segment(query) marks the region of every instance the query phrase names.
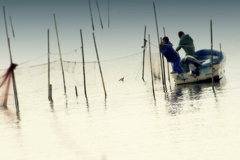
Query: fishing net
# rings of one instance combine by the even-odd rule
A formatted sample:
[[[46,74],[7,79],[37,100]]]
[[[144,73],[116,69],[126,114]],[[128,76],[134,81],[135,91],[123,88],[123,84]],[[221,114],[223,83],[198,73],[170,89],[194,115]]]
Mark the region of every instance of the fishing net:
[[[131,85],[135,85],[138,81],[142,86],[143,60],[143,52],[140,50],[139,52],[128,54],[122,54],[125,55],[106,59],[101,58],[101,53],[99,53],[101,67],[102,69],[103,77],[107,92],[110,95],[118,91],[124,84],[127,89],[131,88]],[[25,64],[20,64],[15,70],[15,76],[20,104],[24,103],[28,101],[34,102],[43,101],[48,103],[48,64],[46,63],[35,64],[36,60],[30,61]],[[76,89],[77,89],[79,97],[84,97],[83,69],[83,65],[80,52],[75,51],[70,54],[63,55],[63,68],[65,77],[66,87],[68,98],[75,98]],[[87,91],[88,97],[94,96],[95,97],[103,96],[104,94],[101,76],[99,70],[99,65],[96,58],[92,58],[91,60],[85,60],[85,74]],[[58,54],[51,53],[50,56],[51,61],[50,64],[50,83],[52,86],[52,92],[53,100],[63,99],[64,95],[64,88],[61,64],[59,58]],[[11,87],[12,70],[17,66],[11,65],[6,71],[2,70],[1,85],[0,91],[1,95],[1,105],[6,106],[7,104],[8,96],[12,101],[14,97]],[[144,79],[147,85],[151,86],[151,75],[149,53],[147,47],[146,49],[144,63]],[[160,80],[160,59],[158,53],[154,52],[152,55],[152,62],[153,76],[155,80]],[[43,57],[47,63],[47,54]],[[9,104],[14,105],[14,101]],[[68,58],[73,57],[75,58]]]
[[[101,54],[100,57],[100,62],[104,80],[108,94],[109,93],[114,90],[114,87],[120,85],[124,82],[126,83],[138,80],[141,80],[142,64],[142,51],[135,53],[125,56],[120,56],[115,58],[103,59],[101,61]],[[43,95],[41,94],[45,94],[47,98],[48,88],[48,63],[43,64],[26,66],[23,65],[18,67],[15,72],[19,97],[24,94],[31,98],[35,94]],[[83,73],[83,64],[81,60],[81,53],[74,53],[71,55],[64,56],[63,61],[63,67],[68,97],[75,97],[75,87],[77,87],[79,96],[84,96],[84,92]],[[101,77],[98,64],[97,59],[94,59],[85,61],[85,74],[87,90],[88,95],[96,96],[103,95],[103,89]],[[52,86],[53,97],[59,94],[62,95],[64,94],[62,70],[60,61],[57,54],[51,54],[50,73],[50,83]],[[74,57],[74,56],[78,58],[71,59],[67,61],[68,57]]]
[[[2,76],[0,78],[0,106],[2,106],[7,107],[9,94],[10,94],[10,90],[12,85],[13,72],[17,65],[12,63],[8,69],[6,71],[2,70]]]

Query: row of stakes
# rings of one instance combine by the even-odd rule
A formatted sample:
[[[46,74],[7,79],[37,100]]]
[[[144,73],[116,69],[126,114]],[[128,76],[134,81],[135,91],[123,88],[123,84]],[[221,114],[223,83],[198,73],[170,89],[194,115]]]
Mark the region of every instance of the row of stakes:
[[[157,35],[159,50],[160,63],[161,75],[163,90],[165,92],[167,92],[166,80],[165,67],[164,58],[160,50],[161,39],[160,38],[158,27],[157,17],[155,4],[153,1],[153,5],[155,20]],[[89,1],[89,6],[92,25],[93,32],[92,35],[93,37],[96,54],[97,59],[100,73],[104,92],[105,98],[106,99],[107,98],[107,94],[106,90],[102,71],[100,62],[99,57],[94,30],[94,25],[93,20],[90,0]],[[64,71],[63,66],[62,56],[60,44],[56,18],[55,14],[53,14],[56,34],[57,38],[61,68],[64,88],[64,93],[66,96],[66,87]],[[48,98],[51,103],[53,103],[52,92],[52,85],[50,82],[50,44],[49,29],[47,30],[48,44]],[[85,71],[84,51],[82,30],[80,28],[81,48],[82,53],[83,71],[84,93],[87,100],[86,78]],[[19,118],[19,111],[20,113],[19,106],[18,97],[16,83],[15,78],[14,71],[13,69],[11,73],[12,75],[13,87],[15,100],[16,112],[16,113]],[[7,40],[10,58],[10,63],[12,64],[13,63],[12,58],[12,56],[10,40],[8,33],[8,29],[6,15],[5,6],[3,6],[3,10],[5,26]],[[156,100],[154,85],[153,78],[153,74],[152,61],[150,41],[150,35],[148,35],[150,62],[151,76],[152,84],[152,88],[154,100]],[[143,55],[143,61],[142,80],[145,81],[144,78],[145,53],[146,43],[147,43],[146,36],[146,25],[144,28],[144,34]],[[211,44],[211,61],[213,67],[213,48],[212,23],[212,19],[210,22]],[[171,85],[169,69],[169,63],[167,63],[168,80],[169,82],[170,88],[171,90]],[[96,1],[97,6],[99,15],[99,17],[101,24],[102,29],[103,27],[100,12],[98,2]],[[109,5],[109,0],[108,1],[108,26],[110,26]],[[13,35],[15,38],[15,34],[13,28],[11,16],[10,15],[11,28],[12,28]],[[75,85],[75,91],[77,97],[78,95],[77,87]],[[164,27],[163,30],[164,36],[166,36],[165,29]],[[213,68],[212,70],[212,84],[213,82]],[[214,91],[214,86],[213,89]]]

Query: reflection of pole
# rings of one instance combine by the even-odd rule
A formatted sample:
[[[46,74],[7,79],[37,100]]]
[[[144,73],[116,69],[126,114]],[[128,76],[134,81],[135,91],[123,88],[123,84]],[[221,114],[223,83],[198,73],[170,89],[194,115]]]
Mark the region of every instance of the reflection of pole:
[[[213,61],[213,39],[212,26],[212,20],[210,20],[210,30],[211,44],[211,59],[212,73],[212,85],[214,81],[214,74]]]
[[[61,66],[63,79],[64,88],[64,92],[66,96],[66,91],[65,78],[63,66],[62,58],[60,45],[58,32],[56,18],[55,14],[53,14],[54,17],[55,27],[57,38],[59,53]]]
[[[146,41],[147,43],[146,36],[146,27],[145,25],[144,32],[144,38],[143,51],[143,61],[142,74],[142,79],[144,82],[144,71],[145,67],[144,69],[145,61],[145,55]]]
[[[15,39],[15,34],[13,26],[12,20],[11,16],[9,17],[11,26],[13,36]]]
[[[165,84],[165,75],[164,77],[165,73],[163,69],[165,68],[163,68],[164,66],[163,61],[164,63],[163,58],[160,52],[161,52],[160,49],[160,39],[158,27],[157,19],[156,10],[155,3],[153,2],[154,13],[156,26],[157,34],[158,44],[159,48],[160,62],[161,69],[162,75],[162,82],[164,90],[166,89]]]
[[[103,88],[104,90],[105,97],[106,99],[107,95],[104,82],[102,71],[100,62],[98,53],[97,46],[94,33],[93,31],[94,46],[95,44],[96,56],[97,56],[98,64],[99,68],[102,81]]]
[[[19,111],[20,113],[19,106],[18,97],[16,83],[15,77],[14,70],[12,70],[12,74],[13,86],[15,101],[16,111],[18,117],[19,115]],[[11,65],[13,63],[12,59],[12,55],[11,50],[10,41],[8,33],[8,29],[7,24],[6,15],[5,6],[3,6],[3,11],[5,24],[6,34],[8,45],[9,53],[10,57],[10,61]]]
[[[98,11],[100,21],[101,25],[102,30],[103,29],[103,25],[101,16],[100,12],[99,3],[98,5],[98,0],[96,0],[96,3]]]
[[[150,62],[151,76],[152,84],[152,88],[154,100],[156,100],[155,95],[154,85],[153,76],[152,62],[151,51],[151,46],[150,39],[150,35],[148,35],[149,49]]]
[[[84,92],[86,99],[87,97],[86,81],[85,68],[84,50],[83,43],[82,30],[80,29],[81,44],[82,55],[83,69],[83,74],[84,88]]]
[[[94,26],[93,17],[92,13],[91,4],[90,0],[88,0],[90,12],[91,19],[92,25],[92,29],[94,32]]]
[[[169,63],[167,61],[167,67],[168,75],[168,79],[170,86],[171,89],[171,85],[170,74],[169,67]],[[163,31],[164,37],[166,36],[165,27],[163,27]]]

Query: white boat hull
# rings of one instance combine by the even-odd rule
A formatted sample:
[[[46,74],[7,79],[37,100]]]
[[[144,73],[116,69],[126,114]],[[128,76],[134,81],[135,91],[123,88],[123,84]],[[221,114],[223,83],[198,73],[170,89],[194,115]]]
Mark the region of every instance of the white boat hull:
[[[211,67],[207,67],[200,70],[200,75],[196,77],[191,76],[191,74],[190,72],[186,73],[183,74],[184,79],[181,78],[178,73],[171,73],[171,75],[175,82],[175,84],[179,85],[181,84],[196,83],[204,81],[208,81],[212,79],[212,69]],[[224,66],[225,68],[225,60],[220,63],[213,66],[214,68],[213,67],[214,73],[213,71],[214,79],[215,81],[220,80],[224,75],[225,71]]]

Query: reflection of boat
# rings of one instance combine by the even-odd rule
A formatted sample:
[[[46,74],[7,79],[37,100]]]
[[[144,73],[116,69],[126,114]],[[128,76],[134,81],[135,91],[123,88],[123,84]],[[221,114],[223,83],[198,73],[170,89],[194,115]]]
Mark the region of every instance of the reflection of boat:
[[[165,99],[168,103],[167,108],[169,114],[172,115],[182,114],[188,112],[193,112],[198,111],[200,110],[202,105],[204,105],[203,101],[211,101],[214,99],[217,103],[218,101],[218,97],[222,96],[224,92],[224,87],[226,84],[226,80],[224,76],[218,83],[210,84],[212,83],[195,83],[178,85],[174,86],[172,90]],[[216,90],[215,91],[211,90],[213,85]]]
[[[199,75],[195,77],[191,75],[191,71],[188,70],[190,69],[185,70],[182,77],[177,73],[171,73],[171,75],[174,79],[176,84],[184,84],[191,83],[204,82],[211,81],[212,75],[211,56],[211,50],[200,50],[196,52],[195,51],[195,56],[199,58],[198,59],[201,64],[199,67]],[[226,60],[226,59],[223,53],[218,51],[213,50],[213,67],[214,81],[219,81],[223,76],[225,71],[224,68]]]

